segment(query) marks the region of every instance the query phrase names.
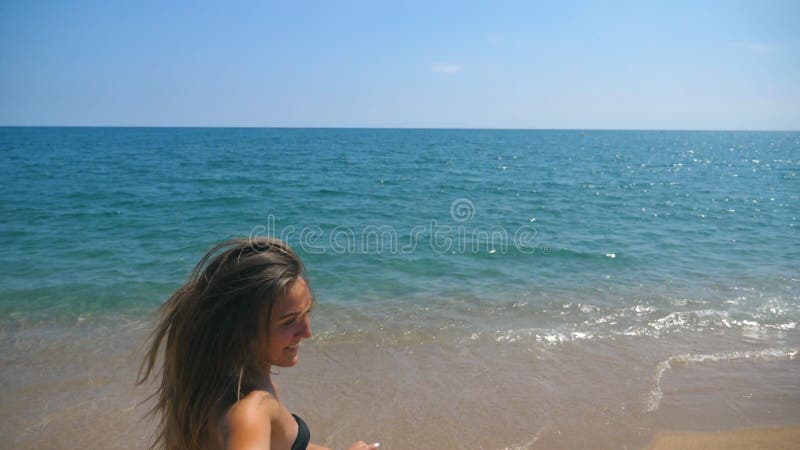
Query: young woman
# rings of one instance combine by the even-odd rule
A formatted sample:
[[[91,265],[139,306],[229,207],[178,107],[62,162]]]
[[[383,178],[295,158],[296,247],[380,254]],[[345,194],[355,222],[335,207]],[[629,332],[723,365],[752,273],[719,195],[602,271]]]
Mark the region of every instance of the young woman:
[[[325,450],[309,442],[309,429],[301,418],[290,413],[280,401],[277,389],[271,378],[271,366],[290,367],[297,364],[301,340],[311,337],[310,314],[315,301],[306,281],[302,261],[286,243],[270,238],[231,240],[218,245],[206,254],[194,269],[187,282],[173,294],[162,307],[162,318],[153,334],[149,350],[139,372],[137,384],[142,384],[155,375],[159,355],[164,354],[159,388],[153,395],[156,404],[151,412],[160,418],[154,446],[172,450],[183,449],[278,450]],[[349,450],[376,450],[378,444],[368,445],[360,441],[350,445]]]

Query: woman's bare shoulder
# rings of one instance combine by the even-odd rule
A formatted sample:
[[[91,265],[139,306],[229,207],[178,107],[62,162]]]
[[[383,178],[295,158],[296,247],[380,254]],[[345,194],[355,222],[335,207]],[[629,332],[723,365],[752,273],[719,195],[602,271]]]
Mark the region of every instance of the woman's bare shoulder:
[[[225,414],[220,424],[223,447],[231,449],[244,448],[269,448],[270,437],[274,423],[280,411],[280,405],[273,395],[265,391],[253,391],[236,402]]]
[[[269,392],[261,390],[254,390],[234,403],[224,416],[224,419],[227,423],[244,421],[246,423],[254,420],[262,424],[266,421],[270,422],[277,417],[280,410],[280,405],[276,398]]]

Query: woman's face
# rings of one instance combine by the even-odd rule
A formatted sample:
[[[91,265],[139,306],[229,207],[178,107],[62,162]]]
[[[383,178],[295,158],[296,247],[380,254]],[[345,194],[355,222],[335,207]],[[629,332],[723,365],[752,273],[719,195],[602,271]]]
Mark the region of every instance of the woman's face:
[[[286,295],[276,301],[273,307],[269,328],[268,364],[283,367],[290,367],[297,364],[299,345],[301,340],[311,337],[310,318],[309,314],[314,303],[306,281],[302,278],[298,278],[290,287]]]

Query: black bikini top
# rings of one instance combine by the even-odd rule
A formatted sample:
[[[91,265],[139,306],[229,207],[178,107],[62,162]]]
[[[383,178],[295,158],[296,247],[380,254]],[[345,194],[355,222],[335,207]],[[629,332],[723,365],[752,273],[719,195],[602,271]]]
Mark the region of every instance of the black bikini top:
[[[290,450],[306,450],[308,445],[310,441],[310,432],[305,422],[298,415],[292,414],[294,418],[298,425],[298,430],[296,438]]]

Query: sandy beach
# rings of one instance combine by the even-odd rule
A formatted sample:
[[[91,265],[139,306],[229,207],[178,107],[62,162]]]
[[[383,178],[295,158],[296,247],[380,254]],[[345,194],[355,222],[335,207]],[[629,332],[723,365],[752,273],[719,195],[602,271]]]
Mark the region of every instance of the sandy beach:
[[[726,449],[730,450],[763,449],[781,450],[800,449],[800,425],[778,427],[770,427],[706,433],[673,431],[658,433],[647,448],[651,450],[677,450],[681,449],[708,450]]]
[[[688,345],[676,338],[649,342],[640,340],[543,345],[516,343],[498,346],[497,342],[479,339],[463,342],[438,342],[434,339],[387,344],[376,339],[333,339],[322,336],[303,344],[299,366],[281,370],[275,378],[286,406],[307,420],[315,443],[336,447],[359,438],[381,442],[384,449],[403,449],[746,448],[797,448],[800,413],[800,363],[793,357],[718,362],[709,364],[677,363],[657,380],[662,395],[657,409],[649,411],[658,363],[650,356]],[[0,446],[7,448],[95,448],[118,449],[147,448],[154,424],[143,418],[147,406],[138,404],[150,393],[148,388],[132,388],[141,355],[141,344],[151,324],[141,321],[125,323],[84,324],[74,327],[29,329],[5,334],[2,344],[3,407],[0,411]],[[752,430],[714,433],[744,427]]]

